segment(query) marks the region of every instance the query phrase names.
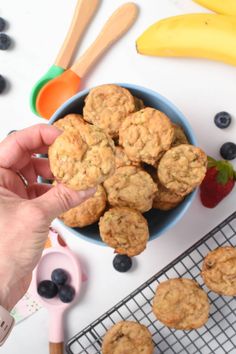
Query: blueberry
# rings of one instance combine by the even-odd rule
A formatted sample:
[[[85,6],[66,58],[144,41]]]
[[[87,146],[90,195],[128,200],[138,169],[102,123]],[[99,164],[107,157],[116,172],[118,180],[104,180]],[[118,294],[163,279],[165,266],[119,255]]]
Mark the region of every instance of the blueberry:
[[[0,93],[1,93],[5,90],[6,86],[6,82],[5,78],[1,75],[0,76]]]
[[[221,146],[220,151],[221,156],[226,160],[233,160],[236,156],[236,144],[235,144],[231,142],[226,142],[228,143],[225,143]]]
[[[63,285],[59,290],[58,295],[59,297],[62,302],[67,303],[71,302],[74,298],[75,294],[75,290],[69,285]]]
[[[227,112],[223,112],[225,111],[217,113],[214,119],[214,121],[217,127],[219,127],[219,128],[223,129],[227,128],[230,124],[232,119],[230,114]]]
[[[38,294],[42,297],[49,299],[54,298],[58,293],[58,289],[56,285],[56,284],[49,280],[43,280],[45,281],[41,281],[38,285],[38,289],[37,287]]]
[[[0,33],[0,50],[7,50],[11,44],[11,40],[9,36],[8,35],[4,33]]]
[[[6,22],[1,16],[0,19],[0,32],[1,32],[5,29],[6,23]]]
[[[118,254],[114,257],[113,261],[113,265],[116,270],[120,272],[126,272],[131,268],[132,264],[132,259],[126,255],[122,255]]]
[[[6,135],[11,135],[13,133],[18,131],[16,130],[13,130],[9,131],[10,132]]]
[[[52,280],[55,284],[60,285],[64,285],[68,279],[68,275],[67,275],[66,271],[60,268],[59,268],[57,269],[56,269],[52,272],[51,277]]]

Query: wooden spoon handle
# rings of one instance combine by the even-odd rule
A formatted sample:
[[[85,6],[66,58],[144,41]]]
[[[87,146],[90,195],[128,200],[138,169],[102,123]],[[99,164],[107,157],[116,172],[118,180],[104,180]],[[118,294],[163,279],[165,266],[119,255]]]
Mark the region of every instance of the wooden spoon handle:
[[[96,39],[93,43],[87,50],[84,54],[71,68],[78,76],[82,78],[95,63],[104,52],[120,37],[129,29],[136,19],[138,11],[138,7],[133,3],[126,3],[115,11],[108,20],[104,26],[102,30]]]
[[[49,343],[49,350],[50,354],[63,354],[64,352],[64,343],[62,342],[60,343]]]
[[[77,4],[71,24],[66,37],[58,55],[55,61],[55,65],[67,69],[76,48],[88,24],[92,18],[99,4],[100,0],[77,0]]]

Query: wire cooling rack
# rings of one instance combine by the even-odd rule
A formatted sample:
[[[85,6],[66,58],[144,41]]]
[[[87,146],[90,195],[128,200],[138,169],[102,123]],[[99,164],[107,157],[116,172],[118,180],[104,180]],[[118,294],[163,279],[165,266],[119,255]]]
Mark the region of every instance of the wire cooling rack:
[[[236,353],[236,299],[233,297],[226,297],[220,296],[210,291],[205,287],[200,274],[203,259],[208,252],[220,246],[227,245],[236,246],[236,212],[235,212],[206,235],[199,241],[123,300],[71,339],[68,343],[67,348],[67,352],[71,354],[100,354],[102,339],[109,328],[114,324],[122,320],[133,320],[141,323],[148,327],[152,335],[155,346],[155,354],[175,354],[179,353],[194,354],[215,354]],[[210,317],[206,325],[197,330],[187,331],[183,331],[170,329],[161,324],[154,316],[152,310],[152,301],[157,285],[161,282],[173,277],[184,277],[195,279],[208,294],[211,305]]]

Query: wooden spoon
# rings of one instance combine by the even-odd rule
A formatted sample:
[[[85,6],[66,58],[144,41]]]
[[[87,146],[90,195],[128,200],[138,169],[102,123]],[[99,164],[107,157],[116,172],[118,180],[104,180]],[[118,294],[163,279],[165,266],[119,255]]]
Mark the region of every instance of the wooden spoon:
[[[36,107],[36,100],[39,93],[43,86],[48,82],[54,78],[59,76],[68,68],[76,48],[81,39],[83,34],[92,18],[101,0],[78,0],[77,3],[72,21],[69,29],[65,39],[57,57],[54,64],[50,67],[48,71],[36,82],[31,91],[30,100],[30,106],[33,113],[38,114]]]
[[[97,61],[102,54],[119,38],[129,29],[136,19],[138,11],[138,7],[133,3],[126,3],[115,11],[106,23],[102,30],[95,41],[78,61],[69,69],[56,78],[47,83],[41,90],[38,95],[36,105],[38,113],[43,117],[49,119],[54,112],[68,99],[79,91],[81,80]]]

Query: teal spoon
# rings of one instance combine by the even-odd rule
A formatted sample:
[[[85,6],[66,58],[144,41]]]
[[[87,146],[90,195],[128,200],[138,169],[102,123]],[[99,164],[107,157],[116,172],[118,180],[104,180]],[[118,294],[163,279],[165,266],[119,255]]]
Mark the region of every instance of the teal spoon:
[[[40,91],[48,82],[57,77],[61,75],[70,65],[70,63],[76,48],[81,39],[83,34],[92,18],[95,12],[98,7],[100,0],[78,0],[72,21],[66,37],[54,64],[50,68],[36,83],[33,87],[31,91],[30,98],[30,105],[32,112],[39,116],[36,106],[37,97]]]

